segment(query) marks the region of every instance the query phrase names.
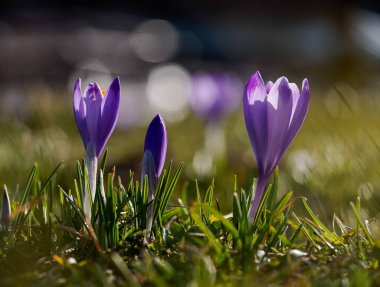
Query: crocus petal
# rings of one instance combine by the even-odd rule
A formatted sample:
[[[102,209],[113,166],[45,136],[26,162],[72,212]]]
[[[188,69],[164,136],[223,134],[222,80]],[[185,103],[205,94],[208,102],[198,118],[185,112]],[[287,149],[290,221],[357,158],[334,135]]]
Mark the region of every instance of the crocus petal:
[[[245,94],[244,98],[248,100],[248,104],[252,106],[255,101],[261,101],[262,103],[265,99],[267,94],[264,82],[259,72],[257,71],[250,79],[247,84],[245,88]]]
[[[89,140],[88,129],[87,131],[86,114],[86,108],[83,97],[82,98],[81,87],[81,79],[77,79],[74,89],[73,103],[73,107],[76,124],[83,141],[84,145],[86,146]]]
[[[292,92],[287,79],[284,77],[278,79],[271,89],[268,95],[268,149],[264,173],[269,176],[280,161],[283,154],[283,147],[285,143],[292,112],[292,105],[293,101],[292,96]]]
[[[288,147],[295,137],[302,125],[305,119],[308,109],[310,98],[309,86],[308,81],[307,79],[304,79],[302,86],[302,90],[293,113],[288,132],[285,147],[286,145],[285,149]]]
[[[144,151],[150,150],[153,156],[155,164],[156,172],[156,176],[159,177],[162,171],[165,162],[167,147],[167,133],[164,121],[161,115],[157,114],[150,124],[148,128],[147,133],[145,138]]]
[[[300,93],[298,87],[295,83],[289,83],[289,86],[292,92],[293,105],[292,106],[292,118],[293,116],[295,111],[300,95]]]
[[[267,101],[264,83],[259,72],[256,72],[247,83],[243,99],[243,104],[245,121],[248,133],[258,167],[259,173],[260,175],[264,169],[264,162],[268,144],[267,113]]]
[[[272,81],[268,81],[265,86],[267,94],[269,94],[270,91],[273,85],[273,82]]]
[[[151,150],[146,149],[148,150],[145,150],[143,155],[142,170],[142,177],[146,176],[147,174],[149,178],[153,179],[152,175],[153,176],[155,176],[156,172],[155,161],[154,157],[151,151]],[[141,181],[142,183],[143,181],[143,177]]]
[[[250,106],[244,103],[244,113],[247,130],[256,160],[258,166],[259,174],[261,174],[264,170],[265,160],[268,144],[268,135],[267,122],[267,102],[260,102],[256,101],[254,105]]]
[[[100,116],[102,101],[102,96],[100,88],[96,83],[90,83],[87,87],[85,93],[84,101],[86,106],[86,121],[89,138],[89,143],[90,143],[96,146],[97,144],[98,125],[98,121]]]
[[[80,102],[82,101],[81,84],[81,80],[82,79],[78,78],[75,84],[74,89],[73,103],[74,111],[79,111],[80,107]]]
[[[100,117],[98,121],[98,130],[96,146],[96,151],[98,158],[101,153],[106,143],[114,129],[115,128],[119,112],[120,96],[120,82],[119,77],[116,77],[111,84],[103,100],[101,107]]]

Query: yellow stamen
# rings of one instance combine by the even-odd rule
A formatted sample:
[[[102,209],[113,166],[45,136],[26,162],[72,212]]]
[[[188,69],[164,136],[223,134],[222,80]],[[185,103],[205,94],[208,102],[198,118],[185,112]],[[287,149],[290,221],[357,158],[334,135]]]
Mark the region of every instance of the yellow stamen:
[[[101,89],[103,88],[99,85],[98,85],[102,95],[104,96],[105,95],[107,91],[105,89]]]

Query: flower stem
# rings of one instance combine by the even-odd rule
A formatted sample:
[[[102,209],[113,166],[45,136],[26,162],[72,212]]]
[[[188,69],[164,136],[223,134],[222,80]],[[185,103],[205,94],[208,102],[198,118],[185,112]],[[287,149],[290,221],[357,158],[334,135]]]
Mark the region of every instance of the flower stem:
[[[257,211],[263,196],[267,183],[267,179],[262,177],[259,177],[257,181],[255,193],[254,197],[252,200],[251,206],[249,211],[248,220],[251,225],[253,223],[256,216]]]
[[[95,147],[91,144],[89,144],[86,149],[85,165],[86,165],[87,170],[88,174],[88,179],[90,188],[88,191],[88,185],[86,185],[86,190],[83,205],[83,210],[85,214],[86,220],[91,220],[91,213],[90,194],[91,196],[91,202],[93,202],[95,197],[96,188],[97,170],[97,158],[95,150]]]

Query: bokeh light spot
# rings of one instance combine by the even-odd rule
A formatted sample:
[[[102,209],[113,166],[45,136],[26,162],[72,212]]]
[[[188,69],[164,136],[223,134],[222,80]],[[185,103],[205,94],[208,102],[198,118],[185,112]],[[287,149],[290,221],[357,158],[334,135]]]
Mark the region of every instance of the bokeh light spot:
[[[168,121],[175,121],[182,120],[187,114],[191,89],[191,78],[188,72],[183,67],[173,64],[171,64],[155,68],[151,71],[148,77],[147,89],[146,91],[149,102],[156,111],[163,114]]]
[[[175,27],[168,21],[155,19],[146,21],[139,25],[132,36],[130,41],[132,48],[137,56],[142,60],[155,63],[159,63],[170,59],[175,53],[178,47],[179,39],[178,33]]]

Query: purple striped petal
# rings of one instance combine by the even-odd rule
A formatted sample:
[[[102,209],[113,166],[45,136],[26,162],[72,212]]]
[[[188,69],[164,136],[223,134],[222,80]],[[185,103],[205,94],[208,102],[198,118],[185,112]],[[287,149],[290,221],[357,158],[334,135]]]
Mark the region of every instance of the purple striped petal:
[[[89,138],[89,143],[93,144],[93,145],[97,146],[98,122],[100,116],[102,101],[102,94],[99,86],[95,83],[90,83],[87,87],[85,93],[84,101],[86,106],[86,121]]]
[[[119,77],[116,77],[111,84],[104,97],[101,106],[100,116],[98,122],[98,131],[96,145],[96,151],[98,158],[101,153],[105,145],[113,131],[116,125],[117,120],[119,112],[120,96],[120,82]]]
[[[245,88],[245,94],[244,98],[248,100],[248,104],[251,105],[256,101],[264,102],[265,99],[267,94],[264,82],[262,78],[260,73],[257,71],[249,80]]]
[[[264,174],[271,174],[280,161],[283,154],[283,148],[286,142],[287,134],[292,112],[293,101],[292,96],[292,92],[287,79],[284,77],[278,79],[271,89],[268,95],[268,149]]]
[[[73,103],[73,107],[76,124],[83,141],[84,145],[87,146],[89,139],[86,120],[86,106],[83,99],[81,91],[81,79],[77,79],[74,89]]]
[[[248,133],[255,156],[259,169],[259,173],[262,173],[264,169],[265,157],[268,145],[267,110],[267,100],[265,86],[263,81],[259,72],[256,72],[247,83],[244,94],[243,103],[245,121]]]
[[[157,114],[148,127],[145,139],[144,150],[145,151],[149,150],[152,153],[156,170],[156,175],[158,179],[162,171],[165,161],[166,157],[167,145],[167,133],[164,121],[161,115]]]
[[[300,93],[298,87],[295,83],[289,83],[289,86],[292,92],[293,105],[292,106],[292,118],[294,113],[300,96]]]
[[[302,90],[295,107],[289,127],[288,133],[285,146],[286,145],[285,149],[288,147],[295,137],[300,129],[306,117],[306,116],[308,109],[310,98],[309,86],[308,81],[309,80],[305,79],[304,78],[302,86]]]

